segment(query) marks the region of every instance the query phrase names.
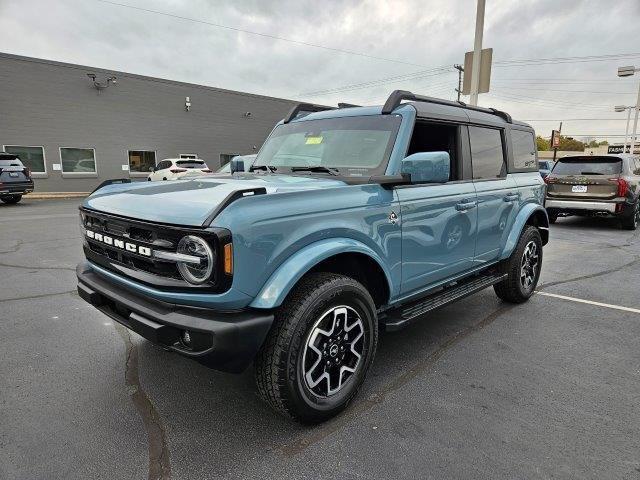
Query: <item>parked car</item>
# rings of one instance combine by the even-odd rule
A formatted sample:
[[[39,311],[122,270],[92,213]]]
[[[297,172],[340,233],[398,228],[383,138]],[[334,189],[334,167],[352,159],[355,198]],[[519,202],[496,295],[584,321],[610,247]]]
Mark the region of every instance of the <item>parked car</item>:
[[[605,216],[618,218],[624,228],[635,231],[640,221],[640,157],[627,154],[610,154],[612,155],[589,156],[581,155],[569,156],[559,159],[552,171],[544,180],[547,184],[546,207],[550,222],[554,223],[559,216],[577,215],[582,216]]]
[[[34,188],[34,184],[29,168],[25,167],[17,155],[5,152],[0,152],[0,201],[7,204],[13,204],[17,203],[21,200],[23,195],[33,192]]]
[[[539,162],[538,160],[538,165],[540,174],[543,179],[550,173],[553,168],[555,162],[551,160],[540,160]]]
[[[437,308],[491,286],[505,302],[524,303],[533,294],[540,275],[544,245],[548,242],[548,219],[542,203],[544,184],[538,172],[533,129],[502,112],[395,90],[383,106],[332,109],[304,104],[295,107],[266,140],[250,170],[239,175],[198,179],[171,187],[136,183],[104,186],[86,199],[80,209],[86,259],[77,266],[79,295],[104,313],[153,342],[210,367],[229,372],[241,372],[254,361],[258,393],[275,409],[301,422],[322,422],[344,409],[361,386],[375,356],[379,328],[396,331]]]
[[[249,169],[255,160],[257,156],[255,153],[250,155],[246,155],[238,156],[234,157],[235,160],[239,160],[244,161],[245,169]],[[215,173],[230,173],[230,169],[231,163],[229,162],[219,168]]]
[[[172,159],[165,159],[158,163],[155,167],[151,167],[148,181],[161,181],[183,179],[186,177],[198,176],[211,173],[211,171],[203,159],[192,159],[174,158]]]

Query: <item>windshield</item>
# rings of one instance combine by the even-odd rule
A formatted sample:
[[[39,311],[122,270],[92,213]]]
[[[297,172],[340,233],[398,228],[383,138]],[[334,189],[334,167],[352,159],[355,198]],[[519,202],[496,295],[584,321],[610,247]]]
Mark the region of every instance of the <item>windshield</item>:
[[[3,155],[4,156],[0,156],[0,167],[4,167],[13,166],[22,167],[23,165],[21,161],[15,156]]]
[[[304,170],[308,168],[315,173],[332,173],[347,176],[367,176],[384,173],[401,119],[396,115],[375,115],[377,116],[349,117],[295,122],[278,126],[263,146],[251,169],[256,169],[262,166],[275,167],[278,173]]]
[[[191,160],[178,160],[180,161],[176,161],[176,165],[182,168],[194,169],[206,169],[207,167],[205,163],[206,162],[201,161]]]
[[[622,161],[618,158],[598,158],[588,159],[578,158],[576,159],[562,159],[558,161],[553,169],[552,173],[558,175],[616,175],[621,173],[622,169]]]

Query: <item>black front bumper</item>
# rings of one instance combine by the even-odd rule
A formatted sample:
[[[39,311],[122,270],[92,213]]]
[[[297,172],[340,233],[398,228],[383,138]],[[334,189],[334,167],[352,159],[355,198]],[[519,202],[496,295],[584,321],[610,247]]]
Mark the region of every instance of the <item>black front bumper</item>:
[[[34,188],[34,184],[32,180],[25,182],[0,182],[0,195],[4,195],[25,194],[33,192]]]
[[[152,342],[187,357],[191,358],[208,367],[223,371],[237,373],[241,372],[250,365],[265,339],[274,318],[270,311],[248,310],[226,313],[201,308],[178,305],[161,302],[133,293],[126,289],[113,284],[94,272],[88,262],[84,261],[77,266],[78,292],[83,299],[113,319]],[[184,330],[188,330],[195,346],[190,348],[181,340]]]

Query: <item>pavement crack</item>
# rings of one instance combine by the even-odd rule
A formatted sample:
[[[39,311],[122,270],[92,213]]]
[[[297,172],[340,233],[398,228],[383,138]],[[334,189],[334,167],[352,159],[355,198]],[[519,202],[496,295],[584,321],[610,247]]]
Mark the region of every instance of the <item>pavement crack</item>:
[[[74,271],[77,270],[73,267],[44,267],[30,266],[10,264],[0,262],[0,266],[12,268],[31,270],[61,270]]]
[[[605,270],[593,273],[554,282],[544,283],[538,286],[537,290],[542,290],[548,287],[556,286],[574,282],[587,279],[595,278],[606,275],[618,272],[626,268],[628,268],[640,263],[640,257],[635,257],[634,260],[620,266]]]
[[[74,289],[74,290],[67,291],[55,293],[41,294],[27,296],[21,297],[17,297],[4,299],[0,299],[0,303],[14,301],[28,300],[49,297],[70,294],[74,294],[78,291]]]
[[[21,248],[24,243],[22,240],[18,239],[17,241],[16,239],[16,244],[8,250],[0,251],[0,254],[4,254],[15,253]]]
[[[138,347],[133,343],[129,330],[116,322],[115,326],[124,343],[127,350],[125,368],[125,381],[128,392],[136,409],[142,420],[147,434],[149,457],[149,465],[148,480],[167,480],[171,478],[171,468],[169,451],[166,439],[165,429],[159,414],[148,396],[140,384],[138,365]]]
[[[301,453],[310,446],[319,442],[342,428],[362,414],[383,403],[389,394],[399,389],[421,374],[427,371],[449,350],[467,337],[489,325],[502,315],[516,307],[517,305],[504,303],[480,321],[456,333],[440,344],[436,350],[420,360],[407,370],[387,383],[379,390],[362,401],[352,405],[350,409],[334,419],[311,431],[309,435],[303,437],[292,443],[283,445],[278,448],[284,456],[291,457]]]

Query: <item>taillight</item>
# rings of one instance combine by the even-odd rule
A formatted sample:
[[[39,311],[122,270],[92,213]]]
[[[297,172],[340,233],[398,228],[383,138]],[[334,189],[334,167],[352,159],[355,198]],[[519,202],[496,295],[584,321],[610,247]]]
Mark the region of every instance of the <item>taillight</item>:
[[[174,168],[170,169],[170,172],[175,174],[176,173],[180,173],[188,171],[186,170],[188,169],[178,168]]]
[[[617,182],[617,196],[620,197],[625,197],[627,193],[629,188],[629,184],[628,183],[625,179],[621,178],[612,178],[608,180],[615,182],[616,184]]]
[[[547,184],[551,184],[556,182],[556,179],[554,178],[549,177],[551,176],[547,176],[544,178],[544,182]]]

